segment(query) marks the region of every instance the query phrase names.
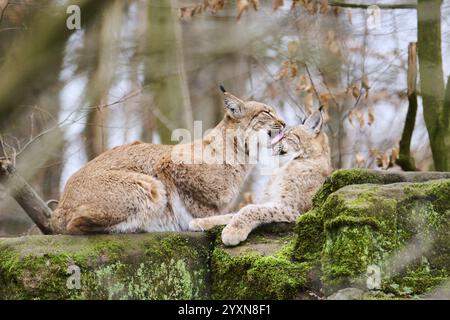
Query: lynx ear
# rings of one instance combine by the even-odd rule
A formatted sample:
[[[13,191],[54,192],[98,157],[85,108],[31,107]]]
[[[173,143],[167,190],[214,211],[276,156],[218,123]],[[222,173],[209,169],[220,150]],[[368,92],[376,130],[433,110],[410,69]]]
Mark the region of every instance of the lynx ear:
[[[303,125],[306,130],[312,133],[317,134],[321,131],[323,124],[322,107],[320,107],[320,108],[309,116],[305,121]]]
[[[224,95],[224,105],[227,110],[231,116],[235,117],[239,117],[241,114],[244,106],[244,102],[238,98],[226,91],[222,85],[220,85],[220,88]]]

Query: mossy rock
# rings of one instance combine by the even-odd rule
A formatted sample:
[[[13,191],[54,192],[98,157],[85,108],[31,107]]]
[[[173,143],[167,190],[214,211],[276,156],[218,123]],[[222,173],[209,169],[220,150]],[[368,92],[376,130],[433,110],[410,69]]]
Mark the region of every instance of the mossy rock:
[[[347,185],[364,184],[370,183],[371,184],[389,184],[403,182],[423,182],[440,179],[450,179],[450,172],[398,172],[377,170],[365,169],[341,169],[335,171],[328,177],[323,185],[315,195],[313,201],[314,205],[319,206],[325,202],[329,195],[334,192]]]
[[[450,180],[443,179],[421,183],[397,183],[385,185],[366,184],[346,186],[329,195],[324,203],[309,213],[309,218],[301,217],[296,230],[303,230],[307,227],[300,225],[303,220],[323,225],[323,231],[317,226],[317,242],[323,244],[320,254],[321,262],[322,280],[326,293],[344,287],[359,287],[367,290],[369,270],[379,272],[381,289],[385,292],[408,296],[424,293],[446,280],[450,274],[450,199]],[[294,256],[301,258],[304,253],[301,246],[297,244],[298,250]],[[299,236],[298,243],[302,240]]]
[[[231,248],[223,246],[220,240],[220,229],[215,230],[216,243],[213,249],[211,261],[212,279],[212,299],[288,299],[303,298],[302,295],[309,286],[313,269],[310,263],[295,262],[292,258],[293,248],[295,241],[293,226],[288,224],[273,224],[266,227],[260,228],[250,235],[246,242],[237,247]]]
[[[0,299],[200,299],[210,297],[209,264],[210,241],[205,234],[193,233],[154,233],[148,234],[83,236],[34,236],[0,239]],[[80,276],[79,289],[76,277],[78,267]],[[76,272],[72,276],[70,272]]]

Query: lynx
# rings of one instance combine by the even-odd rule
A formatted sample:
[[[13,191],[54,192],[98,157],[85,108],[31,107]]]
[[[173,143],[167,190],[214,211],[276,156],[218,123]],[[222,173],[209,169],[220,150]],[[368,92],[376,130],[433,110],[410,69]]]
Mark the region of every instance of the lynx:
[[[69,178],[59,203],[52,216],[50,223],[54,232],[67,234],[149,232],[156,231],[178,231],[187,230],[191,219],[223,214],[228,211],[253,165],[248,163],[224,161],[224,152],[230,152],[225,146],[231,146],[231,158],[240,152],[248,155],[248,140],[261,133],[272,135],[274,130],[281,130],[285,125],[272,108],[262,103],[253,101],[242,101],[221,87],[224,97],[225,114],[223,120],[205,137],[188,144],[170,145],[159,145],[137,142],[113,148],[89,162]],[[202,157],[205,151],[214,162],[202,163]],[[175,158],[187,159],[191,161],[174,161]],[[233,135],[225,134],[229,131],[237,133]]]
[[[226,245],[236,245],[245,240],[253,229],[262,224],[274,222],[294,222],[298,216],[306,211],[311,207],[313,195],[332,171],[328,139],[322,128],[323,120],[321,110],[317,110],[303,124],[286,131],[274,144],[274,150],[282,159],[282,165],[274,172],[265,188],[261,198],[257,204],[251,204],[244,207],[235,214],[231,214],[192,220],[190,224],[190,230],[195,231],[210,229],[216,225],[226,225],[222,232],[222,242]]]

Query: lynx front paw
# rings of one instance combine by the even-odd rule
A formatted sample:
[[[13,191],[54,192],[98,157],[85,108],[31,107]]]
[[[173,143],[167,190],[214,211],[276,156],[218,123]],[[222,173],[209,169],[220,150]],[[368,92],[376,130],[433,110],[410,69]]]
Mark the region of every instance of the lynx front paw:
[[[229,224],[223,229],[221,238],[224,245],[229,246],[235,246],[242,242],[246,240],[251,230],[251,229],[244,226],[240,226],[238,227],[232,224]]]

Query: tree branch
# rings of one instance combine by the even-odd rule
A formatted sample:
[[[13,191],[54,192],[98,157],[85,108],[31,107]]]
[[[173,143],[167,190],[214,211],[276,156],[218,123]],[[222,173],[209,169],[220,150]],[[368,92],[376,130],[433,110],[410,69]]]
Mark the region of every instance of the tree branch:
[[[6,185],[11,195],[29,216],[41,231],[44,234],[51,234],[53,233],[49,225],[49,221],[52,211],[27,182],[15,172],[14,166],[8,160],[0,160],[0,183]]]
[[[332,6],[339,7],[352,8],[363,9],[367,9],[372,6],[376,6],[381,9],[416,9],[418,4],[414,3],[394,4],[374,4],[354,3],[350,3],[343,1],[329,1],[329,5]]]

